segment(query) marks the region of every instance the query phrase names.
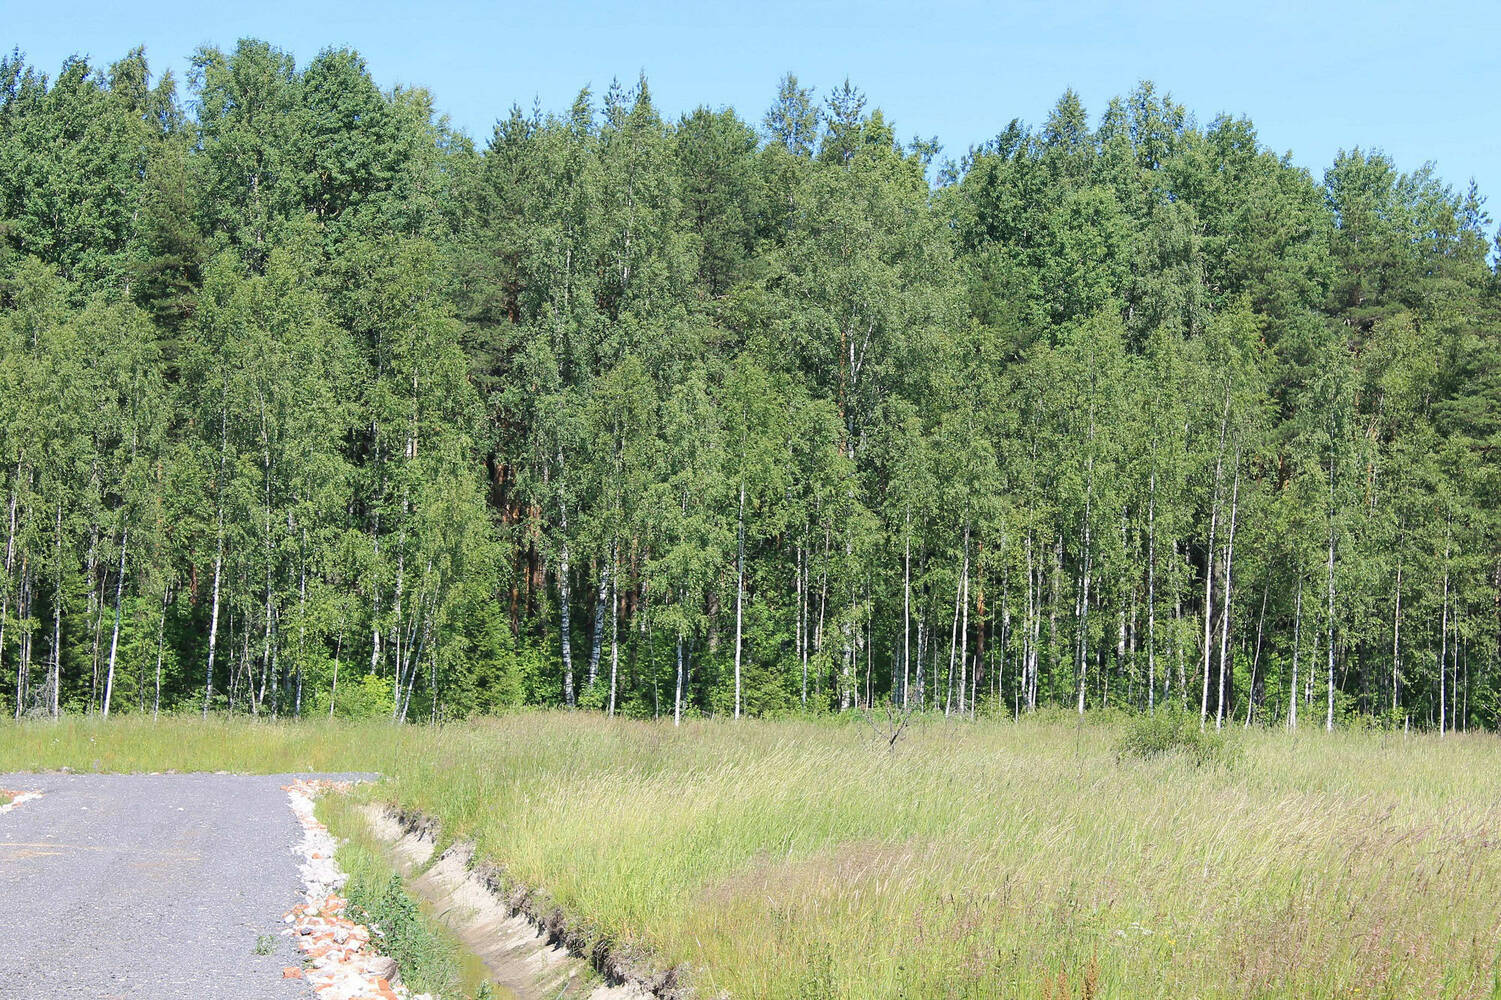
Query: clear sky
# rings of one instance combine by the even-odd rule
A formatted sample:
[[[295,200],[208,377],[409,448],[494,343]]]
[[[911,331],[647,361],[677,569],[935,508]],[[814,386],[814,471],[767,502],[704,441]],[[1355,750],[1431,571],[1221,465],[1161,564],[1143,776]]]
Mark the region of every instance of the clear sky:
[[[178,0],[51,2],[0,0],[0,45],[18,48],[50,74],[75,52],[105,63],[144,43],[156,69],[171,67],[182,79],[189,53],[201,43],[230,47],[239,36],[257,36],[292,52],[301,65],[328,45],[351,45],[364,54],[378,83],[426,85],[455,123],[482,143],[513,103],[563,111],[585,83],[601,93],[615,76],[630,84],[644,69],[658,104],[668,116],[700,104],[731,107],[757,125],[782,73],[790,70],[824,94],[847,75],[895,122],[900,137],[937,135],[951,156],[997,133],[1013,116],[1037,124],[1067,86],[1079,91],[1095,119],[1110,97],[1150,78],[1206,122],[1221,112],[1250,116],[1266,144],[1319,174],[1341,147],[1382,148],[1405,170],[1434,160],[1440,176],[1459,189],[1473,176],[1501,215],[1501,0],[1159,0],[1066,2],[948,3],[819,0],[622,2],[434,0],[426,4],[365,0],[259,0],[255,3]]]

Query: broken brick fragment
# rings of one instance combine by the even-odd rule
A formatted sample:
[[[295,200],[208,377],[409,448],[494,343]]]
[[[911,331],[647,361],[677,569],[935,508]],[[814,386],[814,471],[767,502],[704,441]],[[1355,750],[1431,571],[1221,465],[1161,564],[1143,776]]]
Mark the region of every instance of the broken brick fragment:
[[[309,967],[298,975],[309,983],[320,1000],[432,1000],[427,995],[413,997],[404,986],[392,985],[400,973],[395,961],[366,947],[370,939],[369,929],[343,915],[349,904],[337,891],[345,879],[334,860],[335,842],[312,814],[312,797],[332,783],[297,781],[285,788],[306,836],[296,850],[306,861],[301,867],[307,894],[304,902],[295,905],[285,917],[292,926],[287,932],[303,953]]]

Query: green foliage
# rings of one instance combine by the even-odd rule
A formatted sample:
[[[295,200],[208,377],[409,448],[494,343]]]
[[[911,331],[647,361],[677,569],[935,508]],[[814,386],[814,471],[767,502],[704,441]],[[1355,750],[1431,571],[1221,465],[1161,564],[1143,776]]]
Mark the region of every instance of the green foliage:
[[[1152,714],[1138,715],[1127,723],[1115,746],[1117,761],[1129,759],[1148,760],[1168,756],[1180,756],[1196,767],[1211,765],[1233,766],[1242,754],[1232,731],[1202,727],[1198,717],[1175,707],[1167,707]]]
[[[349,904],[348,917],[371,930],[373,947],[396,961],[408,988],[437,996],[463,997],[461,969],[457,945],[431,921],[405,889],[403,880],[364,838],[342,845],[335,857],[348,876],[343,893]]]
[[[1318,178],[1263,146],[1250,120],[1222,116],[1204,125],[1149,82],[1108,103],[1097,119],[1068,91],[1036,130],[1015,122],[930,177],[935,142],[898,143],[896,124],[851,80],[820,92],[787,74],[758,130],[735,109],[701,107],[666,121],[645,79],[581,94],[568,110],[511,110],[481,148],[453,132],[420,87],[382,91],[359,53],[332,47],[303,65],[264,40],[197,50],[183,93],[138,50],[105,69],[72,58],[51,78],[14,55],[0,59],[0,659],[10,713],[155,711],[159,705],[281,717],[314,711],[440,722],[537,703],[639,716],[842,712],[890,701],[951,716],[1181,705],[1213,723],[1495,726],[1501,654],[1490,640],[1501,575],[1501,301],[1482,196],[1364,150],[1343,151]]]
[[[351,918],[371,927],[379,949],[396,960],[413,986],[426,991],[436,987],[440,990],[458,977],[451,957],[435,939],[433,932],[426,925],[418,906],[404,889],[401,877],[393,872],[383,885],[372,885],[352,877],[345,890],[351,904]]]
[[[349,719],[390,718],[395,705],[392,678],[369,674],[342,677],[337,687],[331,687],[329,694],[320,693],[320,699],[312,706],[322,713],[327,714],[330,697],[333,701],[333,717]]]

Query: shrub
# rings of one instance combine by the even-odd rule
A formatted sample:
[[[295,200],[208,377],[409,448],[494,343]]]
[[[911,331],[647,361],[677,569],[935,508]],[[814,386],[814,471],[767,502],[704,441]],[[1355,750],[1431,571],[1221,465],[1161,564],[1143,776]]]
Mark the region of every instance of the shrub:
[[[1199,718],[1175,706],[1160,708],[1155,714],[1138,716],[1130,722],[1116,745],[1116,755],[1118,762],[1130,758],[1145,760],[1171,755],[1180,755],[1197,767],[1212,764],[1233,765],[1240,749],[1229,732],[1201,726]]]
[[[390,718],[393,712],[395,694],[393,680],[388,677],[380,677],[347,669],[340,676],[334,699],[335,716],[342,719]],[[325,717],[328,713],[330,692],[326,689],[314,691],[305,708],[312,717]]]

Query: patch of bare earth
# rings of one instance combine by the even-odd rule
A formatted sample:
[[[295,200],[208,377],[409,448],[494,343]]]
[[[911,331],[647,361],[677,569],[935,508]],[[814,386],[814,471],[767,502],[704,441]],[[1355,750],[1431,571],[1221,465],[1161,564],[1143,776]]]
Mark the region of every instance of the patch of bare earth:
[[[558,942],[567,938],[501,892],[497,879],[475,864],[472,845],[458,842],[436,856],[435,824],[373,805],[366,808],[365,817],[375,835],[386,843],[410,890],[433,905],[454,935],[485,964],[495,982],[523,998],[585,997],[589,1000],[651,1000],[676,995],[670,988],[656,989],[649,983],[623,976],[621,982],[586,986],[588,963]]]

